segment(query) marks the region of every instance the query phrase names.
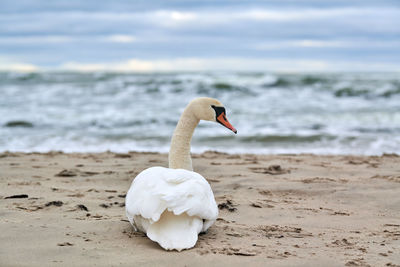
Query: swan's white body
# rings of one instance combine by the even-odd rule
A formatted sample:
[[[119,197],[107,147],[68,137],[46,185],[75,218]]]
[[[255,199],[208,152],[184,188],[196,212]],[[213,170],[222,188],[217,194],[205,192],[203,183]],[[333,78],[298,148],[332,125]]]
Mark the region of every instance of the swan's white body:
[[[126,215],[135,229],[144,232],[152,240],[159,243],[164,249],[171,250],[175,249],[179,251],[193,247],[196,243],[200,232],[205,232],[215,221],[218,215],[218,209],[210,185],[200,174],[193,172],[190,154],[190,142],[195,128],[201,119],[205,120],[216,121],[217,110],[213,110],[212,106],[223,106],[219,101],[209,98],[198,98],[189,103],[182,115],[178,123],[172,138],[169,156],[169,168],[159,167],[148,168],[140,173],[134,180],[126,196]],[[237,132],[227,121],[224,113],[224,120],[232,131]]]
[[[161,167],[152,167],[143,171],[134,179],[126,197],[126,210],[127,216],[130,222],[136,229],[146,233],[150,239],[159,243],[164,249],[171,250],[173,249],[180,250],[193,247],[197,241],[198,234],[207,230],[214,222],[218,215],[218,210],[213,193],[209,184],[200,174],[190,171],[182,169],[173,169]]]

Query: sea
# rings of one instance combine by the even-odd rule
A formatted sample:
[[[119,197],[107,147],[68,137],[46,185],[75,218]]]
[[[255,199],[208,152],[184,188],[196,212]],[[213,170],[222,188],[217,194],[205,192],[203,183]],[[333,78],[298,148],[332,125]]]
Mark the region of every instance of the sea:
[[[239,130],[237,135],[216,123],[202,121],[196,129],[192,141],[192,152],[199,153],[209,150],[233,153],[286,154],[311,153],[326,154],[380,155],[384,153],[400,153],[400,73],[305,73],[301,74],[256,72],[246,73],[229,72],[169,73],[40,72],[34,73],[1,72],[0,77],[0,151],[41,152],[53,151],[76,152],[98,152],[109,151],[118,152],[139,151],[168,152],[171,136],[182,111],[191,99],[203,96],[217,98],[226,106],[228,120]]]

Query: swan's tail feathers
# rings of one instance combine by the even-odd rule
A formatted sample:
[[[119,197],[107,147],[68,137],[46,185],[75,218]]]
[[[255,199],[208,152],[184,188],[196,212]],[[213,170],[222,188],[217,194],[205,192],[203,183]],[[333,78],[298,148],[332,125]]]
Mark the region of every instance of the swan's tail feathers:
[[[198,234],[202,229],[203,225],[203,221],[199,218],[195,216],[190,216],[185,213],[179,215],[175,215],[171,211],[165,210],[158,221],[151,224],[147,230],[147,236],[152,240],[159,243],[161,247],[167,250],[172,250],[174,249],[180,251],[184,249],[188,249],[193,247],[196,243],[198,238]]]

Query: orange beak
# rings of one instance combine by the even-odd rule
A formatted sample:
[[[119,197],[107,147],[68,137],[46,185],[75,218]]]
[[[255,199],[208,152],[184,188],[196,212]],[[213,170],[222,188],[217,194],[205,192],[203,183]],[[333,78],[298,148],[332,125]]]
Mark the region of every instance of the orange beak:
[[[232,131],[236,134],[237,134],[237,130],[233,127],[227,119],[225,113],[223,112],[216,118],[217,122],[221,123],[221,124]]]

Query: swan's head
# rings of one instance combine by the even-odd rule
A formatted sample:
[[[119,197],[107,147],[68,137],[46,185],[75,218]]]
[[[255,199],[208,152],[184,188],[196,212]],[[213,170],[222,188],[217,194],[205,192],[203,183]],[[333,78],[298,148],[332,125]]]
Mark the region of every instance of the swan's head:
[[[226,112],[225,108],[221,102],[215,99],[206,97],[200,97],[202,98],[197,98],[191,101],[190,106],[195,116],[200,120],[204,120],[216,122],[221,124],[232,131],[236,134],[237,130],[231,125],[226,116]]]

